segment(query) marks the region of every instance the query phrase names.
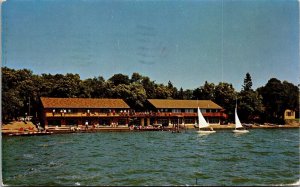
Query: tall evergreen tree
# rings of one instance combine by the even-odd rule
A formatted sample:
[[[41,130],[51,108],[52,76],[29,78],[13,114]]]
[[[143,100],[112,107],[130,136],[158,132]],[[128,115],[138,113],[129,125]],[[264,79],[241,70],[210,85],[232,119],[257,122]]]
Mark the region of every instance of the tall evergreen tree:
[[[245,76],[244,81],[243,90],[246,91],[252,90],[252,84],[253,86],[252,81],[252,79],[250,73],[247,72],[246,74],[246,78]]]

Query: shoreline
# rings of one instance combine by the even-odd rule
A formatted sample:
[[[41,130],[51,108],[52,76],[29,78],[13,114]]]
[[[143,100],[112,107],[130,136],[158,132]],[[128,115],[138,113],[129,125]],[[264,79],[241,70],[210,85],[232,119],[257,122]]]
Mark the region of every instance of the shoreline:
[[[86,129],[82,129],[74,131],[69,127],[50,128],[46,131],[40,132],[35,128],[34,124],[30,122],[24,123],[20,122],[16,122],[16,126],[13,130],[13,125],[10,124],[2,126],[1,132],[3,136],[30,136],[58,134],[83,133],[87,133],[110,132],[133,132],[156,131],[178,131],[172,127],[158,128],[149,128],[135,129],[131,129],[127,126],[117,127],[102,127]],[[293,124],[277,125],[261,125],[255,124],[250,127],[246,127],[246,129],[287,129],[291,129],[300,128],[300,123]],[[222,125],[214,124],[209,125],[216,131],[231,130],[235,129],[234,124]],[[179,131],[192,130],[198,130],[194,125],[179,125]],[[18,127],[21,129],[16,129]]]

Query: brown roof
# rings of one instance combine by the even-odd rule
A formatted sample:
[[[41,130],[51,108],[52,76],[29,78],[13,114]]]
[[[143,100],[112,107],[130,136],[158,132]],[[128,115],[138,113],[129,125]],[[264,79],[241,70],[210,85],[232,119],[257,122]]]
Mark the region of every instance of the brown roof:
[[[42,104],[44,108],[131,108],[121,99],[110,99],[82,98],[53,98],[41,97]]]
[[[210,100],[181,100],[163,99],[148,99],[148,100],[154,107],[159,108],[163,108],[186,109],[192,109],[199,107],[199,108],[212,109],[221,109],[223,108]]]

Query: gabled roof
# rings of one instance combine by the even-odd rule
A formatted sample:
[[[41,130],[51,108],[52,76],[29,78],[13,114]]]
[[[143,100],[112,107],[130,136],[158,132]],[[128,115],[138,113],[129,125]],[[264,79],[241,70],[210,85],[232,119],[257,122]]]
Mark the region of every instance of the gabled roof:
[[[221,109],[223,108],[210,100],[181,100],[163,99],[148,99],[148,100],[155,108],[159,109],[163,108],[165,109],[169,108],[180,109],[194,109],[198,107],[200,108],[209,109]]]
[[[131,108],[121,99],[108,99],[88,98],[55,98],[41,97],[42,104],[44,108],[127,108]]]

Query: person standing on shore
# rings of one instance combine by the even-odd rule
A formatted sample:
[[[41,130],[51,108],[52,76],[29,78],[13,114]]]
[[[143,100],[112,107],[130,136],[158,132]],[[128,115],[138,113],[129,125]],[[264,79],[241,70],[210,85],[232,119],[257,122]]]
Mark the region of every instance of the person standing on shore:
[[[85,124],[85,130],[88,130],[88,121],[86,121]]]

